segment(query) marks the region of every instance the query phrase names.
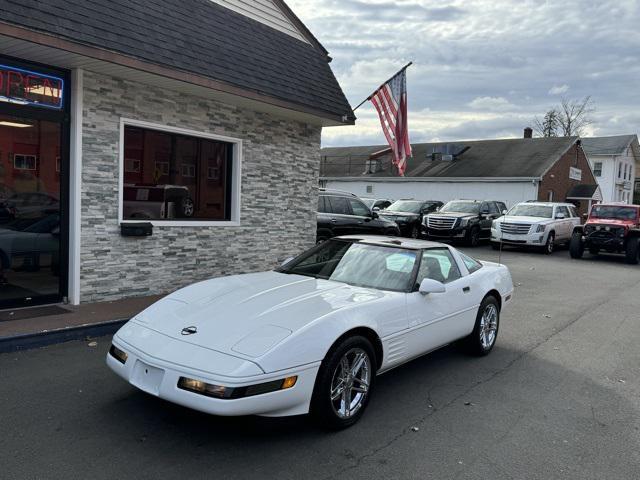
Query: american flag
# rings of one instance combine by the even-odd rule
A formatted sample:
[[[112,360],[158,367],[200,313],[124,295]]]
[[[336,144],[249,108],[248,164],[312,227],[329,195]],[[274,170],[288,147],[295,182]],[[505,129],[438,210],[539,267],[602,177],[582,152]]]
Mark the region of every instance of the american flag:
[[[412,155],[408,132],[407,111],[406,69],[403,69],[371,95],[370,99],[378,113],[384,134],[393,153],[393,162],[396,166],[400,176],[404,176],[407,158]]]

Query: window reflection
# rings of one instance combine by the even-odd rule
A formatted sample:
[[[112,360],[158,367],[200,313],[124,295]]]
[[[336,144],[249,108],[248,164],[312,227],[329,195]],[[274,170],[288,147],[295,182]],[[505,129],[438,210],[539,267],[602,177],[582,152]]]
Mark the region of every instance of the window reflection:
[[[228,143],[132,127],[125,127],[124,144],[124,168],[123,213],[124,219],[132,219],[169,220],[173,219],[190,220],[230,220],[230,205],[229,200],[232,145]]]

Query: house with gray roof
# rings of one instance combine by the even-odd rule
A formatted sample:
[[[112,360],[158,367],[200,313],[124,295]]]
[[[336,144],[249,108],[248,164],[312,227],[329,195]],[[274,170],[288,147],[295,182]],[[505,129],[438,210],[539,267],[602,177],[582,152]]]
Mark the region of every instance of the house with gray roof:
[[[600,200],[600,193],[578,137],[531,138],[527,129],[524,138],[427,143],[412,144],[413,157],[409,159],[404,177],[398,176],[392,164],[389,149],[385,146],[367,146],[323,148],[321,152],[321,185],[330,188],[345,190],[364,197],[389,198],[410,198],[446,201],[463,198],[500,200],[511,206],[518,202],[530,200],[559,201],[572,200],[585,212],[591,202]],[[584,185],[593,187],[589,198],[576,197],[588,191]]]
[[[283,0],[156,0],[148,3],[117,0],[0,0],[0,233],[11,232],[11,241],[0,245],[0,308],[67,301],[74,304],[164,293],[200,279],[226,274],[267,269],[314,243],[321,128],[353,124],[356,118],[330,67],[331,56]]]
[[[635,203],[640,202],[640,183],[636,178],[636,173],[640,167],[640,147],[637,134],[613,136],[585,138],[581,141],[603,195],[604,201],[611,202],[617,202],[634,203],[634,190],[635,192]]]

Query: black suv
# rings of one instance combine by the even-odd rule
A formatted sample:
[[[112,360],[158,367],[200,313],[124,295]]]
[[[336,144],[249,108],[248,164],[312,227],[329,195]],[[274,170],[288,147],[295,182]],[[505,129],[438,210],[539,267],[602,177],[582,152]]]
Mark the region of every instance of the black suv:
[[[383,211],[379,212],[380,216],[393,221],[398,225],[402,236],[413,238],[419,238],[424,215],[434,212],[444,204],[440,201],[428,200],[401,199],[394,202]]]
[[[438,240],[464,240],[469,246],[476,246],[481,239],[489,239],[491,234],[491,227],[493,220],[503,215],[506,210],[506,206],[503,202],[493,201],[467,200],[455,200],[447,203],[437,212],[424,217],[422,233],[429,239]]]
[[[394,222],[379,217],[377,212],[373,212],[354,194],[332,190],[320,189],[317,219],[317,242],[321,242],[335,236],[355,234],[399,235],[399,229]]]

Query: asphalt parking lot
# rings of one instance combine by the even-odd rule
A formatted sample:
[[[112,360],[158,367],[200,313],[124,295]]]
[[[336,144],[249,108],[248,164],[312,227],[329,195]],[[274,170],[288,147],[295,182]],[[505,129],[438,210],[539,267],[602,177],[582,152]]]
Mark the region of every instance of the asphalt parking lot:
[[[523,479],[640,479],[640,266],[625,265],[620,257],[572,260],[565,249],[548,256],[529,252],[504,251],[502,261],[510,267],[517,288],[513,305],[502,317],[498,343],[491,355],[482,359],[468,357],[452,345],[380,377],[372,403],[361,422],[346,431],[330,433],[317,429],[303,417],[281,419],[212,417],[178,407],[132,389],[103,365],[110,338],[99,338],[94,348],[86,342],[73,342],[25,352],[0,355],[0,479],[286,478]],[[466,251],[480,259],[495,260],[499,254],[486,246]]]

